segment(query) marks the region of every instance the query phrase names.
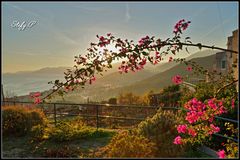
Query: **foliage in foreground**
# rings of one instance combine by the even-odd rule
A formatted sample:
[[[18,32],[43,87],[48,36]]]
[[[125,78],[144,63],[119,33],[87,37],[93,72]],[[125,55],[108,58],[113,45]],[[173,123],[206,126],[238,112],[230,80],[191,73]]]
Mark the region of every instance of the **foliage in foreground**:
[[[31,132],[31,130],[33,127],[38,125],[43,126],[47,124],[47,120],[44,114],[41,110],[34,107],[18,106],[6,106],[8,107],[3,107],[2,118],[3,122],[2,123],[3,135],[10,136],[10,135],[19,136],[23,136]]]
[[[134,133],[130,133],[129,131],[123,131],[112,138],[111,142],[106,146],[102,148],[96,153],[97,157],[103,157],[122,158],[133,157],[137,158],[150,157],[155,157],[157,149],[155,144],[150,141],[146,138],[142,136],[138,135],[134,135]]]
[[[95,128],[87,126],[81,119],[74,119],[76,120],[68,121],[63,121],[59,123],[56,127],[53,127],[49,133],[49,139],[58,142],[69,141],[79,139],[94,138],[101,137],[105,137],[115,133],[107,131],[105,131],[101,129],[98,130]]]
[[[182,121],[181,117],[178,113],[174,111],[166,110],[159,109],[157,113],[152,117],[151,118],[147,118],[146,120],[141,122],[136,129],[139,135],[142,135],[150,140],[155,143],[158,149],[157,152],[157,157],[178,157],[183,156],[184,153],[186,149],[185,146],[179,146],[172,144],[173,140],[177,134],[175,127],[180,121]]]

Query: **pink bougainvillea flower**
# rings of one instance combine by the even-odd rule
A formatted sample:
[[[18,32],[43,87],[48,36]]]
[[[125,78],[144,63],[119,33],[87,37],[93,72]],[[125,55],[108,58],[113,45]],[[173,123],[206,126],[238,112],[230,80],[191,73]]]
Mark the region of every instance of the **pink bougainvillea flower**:
[[[192,71],[192,67],[190,66],[188,66],[187,69],[187,71]]]
[[[36,92],[34,95],[34,97],[38,97],[42,95],[41,94],[40,92]]]
[[[102,35],[99,39],[100,41],[104,41],[105,39]]]
[[[188,129],[188,134],[193,136],[194,138],[197,134],[196,131],[192,129]]]
[[[231,102],[232,110],[235,106],[235,100],[233,98]]]
[[[96,77],[94,75],[91,79],[92,81],[96,81]]]
[[[174,140],[174,142],[172,143],[177,144],[182,144],[182,138],[179,136],[177,136]]]
[[[187,125],[178,125],[177,128],[178,133],[185,133],[187,129]]]
[[[181,76],[179,75],[177,75],[172,78],[173,83],[177,84],[181,84],[183,81]]]
[[[216,133],[220,131],[220,128],[216,126],[215,126],[212,124],[210,124],[210,128],[211,130],[207,133],[211,135],[211,134]]]
[[[111,33],[108,33],[107,36],[111,36]]]
[[[37,104],[41,103],[41,99],[39,98],[35,98],[34,103]]]
[[[225,151],[223,150],[221,150],[218,152],[217,153],[220,159],[221,158],[225,158]]]

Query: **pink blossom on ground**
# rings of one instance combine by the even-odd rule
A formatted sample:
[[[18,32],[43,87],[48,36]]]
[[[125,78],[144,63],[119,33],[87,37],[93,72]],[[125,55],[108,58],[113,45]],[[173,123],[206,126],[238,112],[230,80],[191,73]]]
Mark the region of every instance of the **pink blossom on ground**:
[[[221,158],[225,158],[225,151],[223,150],[221,150],[218,152],[217,153],[220,159]]]
[[[187,125],[178,125],[177,129],[178,131],[178,133],[185,133],[187,129]]]
[[[174,142],[172,143],[177,144],[182,144],[182,140],[180,136],[177,136],[174,140]]]

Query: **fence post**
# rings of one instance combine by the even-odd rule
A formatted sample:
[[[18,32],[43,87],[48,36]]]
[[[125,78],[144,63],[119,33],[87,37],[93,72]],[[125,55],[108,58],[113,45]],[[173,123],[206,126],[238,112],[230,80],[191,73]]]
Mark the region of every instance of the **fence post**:
[[[54,118],[55,128],[56,126],[56,104],[54,102]]]
[[[98,132],[99,122],[99,114],[98,105],[96,105],[96,122],[97,130]]]

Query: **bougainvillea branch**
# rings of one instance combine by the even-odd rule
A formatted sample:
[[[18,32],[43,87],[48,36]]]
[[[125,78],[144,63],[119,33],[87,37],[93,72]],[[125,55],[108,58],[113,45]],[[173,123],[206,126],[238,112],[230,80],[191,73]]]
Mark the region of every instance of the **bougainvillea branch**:
[[[134,44],[132,40],[123,40],[119,38],[115,38],[110,32],[105,37],[97,35],[98,43],[91,43],[89,48],[87,49],[87,53],[84,57],[83,55],[75,56],[75,60],[74,70],[67,70],[65,74],[65,82],[60,82],[59,80],[55,80],[55,82],[48,82],[54,85],[53,90],[49,93],[42,99],[43,101],[47,98],[50,98],[53,93],[57,92],[61,95],[75,89],[77,85],[83,87],[87,83],[92,84],[92,82],[96,80],[95,74],[102,74],[103,71],[107,71],[107,69],[112,68],[112,62],[115,60],[121,60],[121,66],[118,67],[120,73],[127,73],[130,71],[135,72],[143,69],[147,62],[149,62],[154,65],[155,65],[162,61],[166,55],[171,54],[175,55],[182,50],[184,45],[186,50],[188,53],[187,47],[190,46],[201,48],[208,48],[221,50],[230,52],[235,53],[239,52],[212,46],[203,45],[200,43],[194,44],[190,41],[190,37],[186,37],[182,42],[182,31],[185,31],[188,27],[191,21],[186,21],[182,19],[174,25],[173,37],[165,40],[158,38],[146,36],[142,38],[138,41],[138,44]],[[107,47],[113,45],[117,51],[113,51],[108,49]],[[169,62],[173,61],[173,57],[169,57]]]

